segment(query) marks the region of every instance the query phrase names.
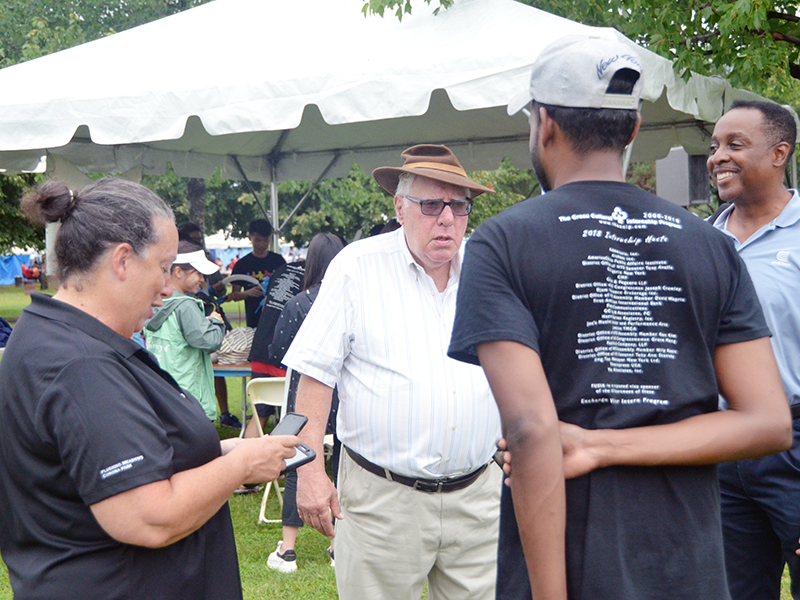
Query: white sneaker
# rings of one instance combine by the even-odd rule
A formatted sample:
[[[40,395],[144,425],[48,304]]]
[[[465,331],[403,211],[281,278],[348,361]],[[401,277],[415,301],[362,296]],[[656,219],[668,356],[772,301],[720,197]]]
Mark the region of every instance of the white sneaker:
[[[267,563],[268,568],[284,573],[291,573],[297,571],[296,554],[295,550],[288,550],[281,554],[279,552],[282,545],[282,539],[278,544],[275,551],[269,555]]]

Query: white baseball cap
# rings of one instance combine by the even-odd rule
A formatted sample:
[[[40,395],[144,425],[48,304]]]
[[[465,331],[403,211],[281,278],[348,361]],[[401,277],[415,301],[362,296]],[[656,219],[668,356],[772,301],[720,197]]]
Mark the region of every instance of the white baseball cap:
[[[545,48],[535,60],[528,89],[518,95],[508,104],[507,111],[509,115],[514,115],[534,100],[540,104],[576,108],[602,108],[638,110],[643,85],[641,60],[631,48],[620,42],[610,39],[580,35],[571,35],[560,38]],[[622,69],[628,69],[640,74],[630,94],[610,94],[606,92],[614,75]]]
[[[181,265],[187,264],[204,275],[210,275],[217,272],[219,270],[219,266],[207,259],[203,250],[198,250],[193,252],[178,254],[172,264]]]

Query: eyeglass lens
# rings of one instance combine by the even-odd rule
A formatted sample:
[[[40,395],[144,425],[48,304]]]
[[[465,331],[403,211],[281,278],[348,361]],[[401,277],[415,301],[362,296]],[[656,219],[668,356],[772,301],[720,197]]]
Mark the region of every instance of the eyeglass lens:
[[[433,200],[422,200],[420,203],[422,213],[427,216],[437,216],[441,214],[446,206],[450,206],[452,213],[456,216],[467,216],[470,212],[473,204],[469,201],[461,200],[456,200],[448,202],[438,199]]]

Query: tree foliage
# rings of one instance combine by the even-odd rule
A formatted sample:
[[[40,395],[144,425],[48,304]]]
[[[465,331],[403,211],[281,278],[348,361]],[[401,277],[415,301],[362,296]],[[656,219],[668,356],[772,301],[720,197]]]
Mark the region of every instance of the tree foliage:
[[[306,245],[317,232],[334,233],[349,242],[367,235],[373,226],[385,223],[395,215],[392,197],[380,188],[370,175],[365,174],[359,165],[353,165],[347,176],[323,181],[310,193],[300,208],[280,233],[281,237],[299,247]],[[246,237],[249,220],[264,216],[253,195],[242,182],[224,180],[217,174],[206,182],[206,199],[205,234],[211,234],[221,229],[236,237]],[[541,191],[532,169],[516,169],[505,159],[498,170],[470,173],[473,179],[496,190],[496,194],[484,194],[477,201],[471,214],[467,231],[471,232],[478,224],[517,202]],[[171,205],[178,223],[187,222],[189,213],[186,181],[169,169],[164,176],[145,176],[143,183]],[[311,181],[282,182],[278,187],[279,209],[279,225],[283,225],[296,206],[311,187]],[[258,183],[252,183],[262,205],[269,210],[270,201],[267,188]]]
[[[541,188],[534,174],[532,169],[519,169],[513,166],[508,158],[501,162],[500,168],[494,171],[486,171],[469,173],[472,179],[495,190],[494,194],[485,193],[477,198],[470,216],[467,234],[471,233],[479,224],[518,202],[541,193]]]
[[[209,0],[0,0],[0,68],[33,59],[176,13],[204,3]],[[0,173],[0,254],[9,252],[11,248],[29,246],[39,249],[44,248],[44,231],[26,222],[19,209],[19,201],[26,188],[42,179],[31,175],[11,176]]]
[[[329,232],[340,236],[348,242],[359,237],[365,237],[372,226],[379,223],[384,223],[394,215],[392,200],[358,165],[353,165],[346,177],[335,179],[324,180],[312,191],[302,207],[287,225],[281,235],[298,246],[308,242],[317,232]],[[311,182],[284,182],[279,187],[279,197],[281,205],[281,224],[287,218],[292,210],[311,187]]]
[[[687,77],[691,71],[706,75],[723,75],[732,84],[786,103],[796,103],[800,89],[797,83],[800,76],[800,0],[683,0],[679,2],[665,2],[661,0],[518,0],[523,3],[592,26],[614,27],[629,38],[657,53],[674,61],[675,71]],[[363,12],[383,15],[389,9],[399,18],[411,11],[411,0],[366,0],[363,5]],[[438,9],[452,6],[452,0],[435,0]]]
[[[0,255],[8,254],[13,247],[25,248],[31,247],[42,251],[44,247],[44,228],[31,225],[25,218],[19,207],[19,200],[27,189],[39,181],[42,176],[32,175],[13,175],[11,176],[0,176]]]
[[[208,0],[3,0],[0,4],[0,66],[4,67],[61,50],[170,15],[206,3]]]
[[[248,224],[252,219],[264,217],[252,194],[247,191],[241,182],[222,179],[218,171],[206,181],[205,192],[205,209],[204,232],[210,235],[222,229],[234,237],[242,238],[247,237]],[[170,205],[176,215],[176,222],[180,224],[190,220],[190,204],[188,196],[188,180],[177,175],[172,169],[168,168],[166,174],[159,176],[148,175],[143,177],[142,184],[149,188]],[[255,182],[254,187],[258,194],[261,190],[261,185]],[[263,193],[258,198],[264,202]]]
[[[298,245],[307,242],[318,231],[330,232],[341,236],[348,241],[367,235],[372,226],[385,223],[395,215],[392,197],[381,189],[370,176],[366,174],[355,164],[346,178],[324,181],[309,199],[310,206],[291,223],[286,237]],[[468,223],[467,235],[482,222],[521,200],[538,193],[540,189],[531,169],[518,169],[512,166],[509,160],[504,160],[498,170],[469,173],[473,180],[496,189],[494,194],[483,194],[476,201]],[[281,185],[282,201],[292,198],[284,204],[287,214],[310,185],[306,182]]]

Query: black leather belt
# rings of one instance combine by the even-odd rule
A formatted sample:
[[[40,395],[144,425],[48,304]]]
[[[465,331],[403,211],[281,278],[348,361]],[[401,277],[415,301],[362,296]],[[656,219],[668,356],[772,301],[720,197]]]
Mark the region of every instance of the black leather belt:
[[[415,490],[432,493],[456,491],[467,487],[477,480],[487,467],[488,463],[471,473],[462,476],[431,479],[423,479],[413,478],[397,474],[375,464],[345,446],[345,450],[353,461],[367,471],[385,479],[411,487]]]
[[[796,405],[791,405],[790,408],[792,419],[795,419],[800,418],[800,404],[794,404]]]

